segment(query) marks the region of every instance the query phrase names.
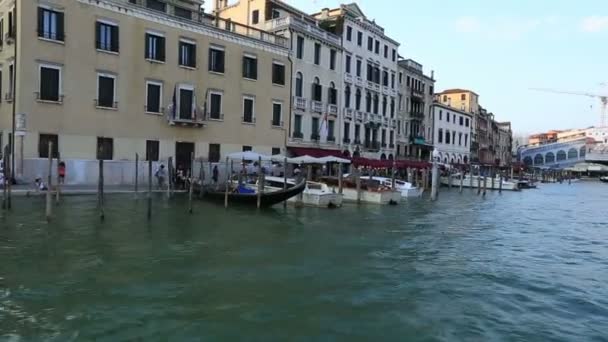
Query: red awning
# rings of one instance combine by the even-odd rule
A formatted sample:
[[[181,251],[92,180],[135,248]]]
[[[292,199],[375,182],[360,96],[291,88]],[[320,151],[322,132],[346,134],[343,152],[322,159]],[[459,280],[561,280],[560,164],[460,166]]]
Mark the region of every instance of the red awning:
[[[341,150],[331,150],[316,148],[294,147],[289,147],[288,150],[296,157],[307,155],[316,158],[320,158],[330,156],[344,158],[349,159],[347,155],[346,157]]]
[[[354,158],[352,163],[356,166],[360,166],[376,168],[393,168],[393,160],[381,160],[362,158]],[[403,169],[410,167],[419,169],[431,167],[431,163],[421,161],[399,160],[395,160],[394,164],[396,168]]]

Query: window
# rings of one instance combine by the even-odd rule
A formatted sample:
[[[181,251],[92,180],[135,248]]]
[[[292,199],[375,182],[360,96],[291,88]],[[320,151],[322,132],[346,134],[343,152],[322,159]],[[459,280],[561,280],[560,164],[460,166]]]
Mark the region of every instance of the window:
[[[38,150],[39,158],[49,158],[48,152],[49,148],[48,144],[52,142],[51,153],[51,158],[58,158],[59,154],[58,139],[58,135],[54,134],[39,134],[39,141]]]
[[[115,52],[119,52],[119,29],[117,25],[112,23],[96,21],[96,48],[100,50]]]
[[[175,6],[174,7],[174,14],[175,16],[191,20],[192,18],[192,12],[189,10],[181,7]]]
[[[54,40],[60,41],[64,41],[64,13],[55,11],[46,8],[38,7],[38,37]]]
[[[285,85],[285,67],[282,63],[274,62],[273,61],[272,70],[272,83],[274,84],[281,85]]]
[[[195,43],[190,41],[180,40],[179,45],[179,65],[194,68],[196,67],[196,47]]]
[[[373,75],[374,71],[373,70],[373,66],[369,63],[367,63],[367,81],[373,81]]]
[[[443,129],[440,128],[438,131],[438,143],[443,143]]]
[[[337,103],[337,91],[333,82],[331,82],[329,87],[328,90],[328,103],[334,105],[338,104]]]
[[[252,97],[244,97],[243,100],[243,114],[242,121],[246,123],[255,123],[255,116],[254,111],[255,99]]]
[[[14,38],[15,36],[15,27],[13,17],[14,13],[14,9],[8,12],[8,36]]]
[[[297,39],[297,46],[296,55],[298,59],[303,59],[304,45],[304,38],[300,36],[298,36]]]
[[[294,133],[295,137],[299,136],[301,139],[302,131],[302,116],[297,114],[294,117]]]
[[[281,148],[279,148],[273,147],[271,150],[271,155],[275,156],[276,155],[280,155],[281,153]]]
[[[380,54],[380,43],[377,39],[375,42],[375,49],[374,49],[376,54]]]
[[[178,88],[177,112],[180,119],[185,120],[189,120],[193,119],[195,115],[196,105],[194,102],[194,88],[190,86],[182,85]]]
[[[351,41],[352,39],[352,27],[348,26],[346,28],[346,37],[347,41]]]
[[[146,161],[159,161],[159,141],[155,140],[146,140]]]
[[[464,146],[467,147],[468,143],[468,134],[465,133],[464,140]]]
[[[328,140],[335,140],[335,133],[334,135],[335,129],[335,121],[333,120],[328,120],[327,122],[328,126],[328,130],[327,137]]]
[[[208,158],[209,162],[214,163],[218,163],[220,160],[221,155],[220,152],[220,144],[216,144],[210,143],[209,146]]]
[[[450,118],[450,113],[446,111],[446,122],[448,122],[449,124]]]
[[[242,152],[247,152],[252,151],[252,146],[247,145],[243,145],[242,148]]]
[[[458,143],[460,147],[462,144],[462,134],[460,131],[459,136],[459,141]]]
[[[272,12],[272,19],[276,19],[280,17],[280,11],[279,11],[275,9],[273,9]]]
[[[113,158],[113,138],[99,137],[97,139],[97,154],[96,156],[98,160],[112,160]]]
[[[462,116],[460,116],[459,119],[459,125],[462,126],[463,126],[463,121],[464,121]]]
[[[163,36],[151,33],[146,33],[145,40],[145,58],[149,60],[165,62],[165,39]]]
[[[390,133],[389,143],[391,147],[393,146],[394,142],[394,131],[391,130]]]
[[[434,95],[434,88],[433,86],[429,86],[429,95]]]
[[[442,118],[442,114],[443,114],[442,110],[439,110],[439,119],[441,122]]]
[[[355,124],[354,133],[355,142],[356,141],[360,141],[360,126],[359,124]]]
[[[389,83],[389,75],[387,71],[383,71],[383,78],[382,82],[383,86],[388,87]]]
[[[162,104],[162,83],[158,82],[150,81],[146,81],[146,106],[145,111],[151,113],[160,113],[162,112],[161,108]]]
[[[357,59],[356,64],[356,75],[359,77],[361,77],[362,61],[359,59]]]
[[[99,107],[112,108],[116,108],[116,101],[115,97],[116,93],[116,78],[114,75],[104,74],[98,74],[97,105]]]
[[[272,122],[272,126],[281,127],[283,126],[282,119],[282,103],[280,102],[273,102],[273,111]]]
[[[311,139],[314,140],[315,140],[316,137],[318,140],[319,130],[319,118],[315,117],[312,118],[311,127]]]
[[[322,87],[318,78],[316,77],[315,77],[312,88],[313,100],[316,101],[322,101]]]
[[[343,136],[344,136],[343,140],[345,143],[349,143],[350,141],[350,124],[349,122],[345,122],[344,125]]]
[[[385,45],[384,48],[384,58],[388,58],[388,53],[389,49],[387,45]]]
[[[335,70],[336,56],[336,51],[332,49],[331,51],[330,49],[330,70]]]
[[[351,71],[351,57],[350,55],[346,55],[345,60],[345,71],[346,73],[350,73]]]
[[[410,76],[407,76],[407,80],[406,83],[407,87],[410,87],[411,81],[411,80]]]
[[[374,73],[373,76],[373,81],[378,84],[380,84],[381,80],[380,79],[381,75],[380,70],[378,67],[374,67],[376,68],[373,68]]]
[[[357,88],[355,95],[355,101],[356,110],[360,110],[361,106],[361,90]]]
[[[390,112],[391,118],[394,118],[395,110],[395,99],[393,98],[391,98],[390,108]]]
[[[223,49],[224,48],[216,47],[210,47],[209,50],[209,71],[220,73],[224,73],[224,63],[225,53]]]
[[[373,106],[374,114],[378,114],[379,110],[379,97],[378,95],[374,95],[373,100]]]
[[[395,74],[391,74],[391,88],[394,89],[395,87]]]
[[[243,77],[249,79],[256,80],[257,78],[257,58],[254,56],[247,55],[243,56]]]
[[[461,94],[461,100],[464,101],[466,100],[466,94]]]
[[[373,51],[373,44],[374,40],[373,37],[368,37],[367,49],[370,51]]]
[[[158,0],[146,0],[146,7],[151,9],[163,12],[166,12],[166,5],[165,3]]]
[[[381,142],[383,146],[386,146],[386,131],[387,130],[383,129],[381,131]]]
[[[465,120],[465,127],[469,127],[469,120],[467,117]]]
[[[222,114],[222,94],[217,92],[210,92],[209,107],[209,115],[210,119],[220,120],[223,119]]]
[[[397,134],[401,134],[401,122],[402,121],[398,120],[397,125]]]
[[[396,49],[392,49],[392,61],[395,62],[397,58],[396,53]]]
[[[452,144],[455,145],[456,143],[456,132],[452,132]]]
[[[446,131],[445,134],[445,142],[446,144],[450,144],[450,138],[451,136],[449,131]]]
[[[360,31],[358,31],[357,36],[357,45],[361,47],[362,46],[363,38],[363,33]]]
[[[402,110],[402,106],[403,98],[402,94],[399,94],[398,97],[398,107],[400,108],[397,108],[401,111]]]
[[[14,93],[14,83],[13,83],[15,78],[14,77],[14,65],[12,62],[9,66],[9,91],[10,99],[13,99]]]
[[[298,72],[296,75],[295,95],[297,97],[303,97],[303,78],[302,73]]]
[[[344,104],[345,108],[350,108],[351,96],[351,91],[350,86],[346,85],[345,87],[344,96]]]
[[[53,101],[57,102],[60,101],[61,85],[61,67],[49,65],[40,65],[40,79],[38,99],[48,101]]]
[[[371,113],[372,111],[372,97],[370,92],[368,90],[366,93],[366,112]]]
[[[320,65],[321,53],[321,45],[317,43],[315,43],[314,48],[314,64],[319,65]]]
[[[447,96],[448,95],[444,95],[443,97],[443,101],[444,103],[448,101]]]
[[[382,115],[385,116],[386,116],[387,112],[387,108],[388,104],[387,97],[385,96],[383,96],[382,109]]]
[[[252,13],[252,24],[255,25],[259,23],[259,10],[254,10]]]

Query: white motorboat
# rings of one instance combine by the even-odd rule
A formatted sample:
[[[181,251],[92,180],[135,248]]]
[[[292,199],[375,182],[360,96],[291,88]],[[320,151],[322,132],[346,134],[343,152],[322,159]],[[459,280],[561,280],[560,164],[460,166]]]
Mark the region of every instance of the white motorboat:
[[[304,206],[323,207],[341,207],[343,200],[343,196],[332,189],[326,184],[317,182],[307,181],[305,190],[303,191],[301,195],[290,198],[288,202],[296,203],[300,201]],[[273,188],[278,188],[282,189],[284,182],[284,178],[267,176],[265,177],[266,187]],[[296,181],[293,179],[287,179],[288,187],[295,185]]]
[[[344,175],[343,184],[343,191],[344,201],[353,202],[358,202],[358,197],[362,203],[383,204],[399,204],[402,196],[400,191],[396,190],[392,190],[390,186],[383,185],[383,183],[376,179],[365,176],[360,177],[361,186],[360,191],[360,198],[357,193],[356,185],[356,181],[352,176]],[[337,183],[337,178],[326,178],[325,181],[331,183],[334,187]]]
[[[395,179],[395,189],[401,193],[401,197],[405,198],[412,197],[418,197],[422,196],[424,190],[420,188],[414,186],[410,183],[399,179]],[[392,188],[392,178],[384,177],[372,176],[371,179],[378,181],[385,187]],[[369,177],[365,177],[363,178],[369,179]]]
[[[500,182],[502,181],[502,190],[513,191],[518,191],[520,190],[517,182],[513,182],[498,178],[494,178],[486,177],[486,190],[497,190],[501,189],[501,185]],[[462,183],[464,188],[473,188],[484,187],[484,176],[471,176],[470,174],[465,175]],[[456,173],[451,175],[451,183],[449,177],[445,176],[440,178],[441,184],[446,185],[451,185],[455,187],[460,187],[460,174]]]

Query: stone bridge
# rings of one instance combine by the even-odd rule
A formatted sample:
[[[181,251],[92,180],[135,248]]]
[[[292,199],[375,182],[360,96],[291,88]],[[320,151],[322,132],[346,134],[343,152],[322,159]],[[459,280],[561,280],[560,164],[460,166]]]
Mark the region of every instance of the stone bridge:
[[[518,159],[526,165],[539,168],[562,168],[569,167],[579,162],[585,161],[587,152],[586,137],[568,142],[560,142],[536,146],[527,146],[521,147],[518,151]]]

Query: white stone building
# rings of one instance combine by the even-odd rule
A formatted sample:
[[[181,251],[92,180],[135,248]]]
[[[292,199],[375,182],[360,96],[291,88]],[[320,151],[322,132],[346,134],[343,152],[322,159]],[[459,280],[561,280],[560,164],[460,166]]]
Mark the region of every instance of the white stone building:
[[[440,154],[440,159],[442,163],[457,164],[467,164],[470,160],[470,150],[472,126],[473,121],[472,114],[438,103],[433,104],[434,129],[433,140],[433,144]]]
[[[342,143],[344,149],[357,156],[379,159],[391,159],[395,157],[396,148],[397,110],[397,95],[398,51],[399,43],[387,36],[383,28],[374,21],[367,18],[357,4],[351,3],[332,9],[325,9],[314,15],[320,21],[323,28],[341,37],[343,50],[342,62],[343,68],[342,96],[344,105],[344,111],[342,127],[343,136]]]

